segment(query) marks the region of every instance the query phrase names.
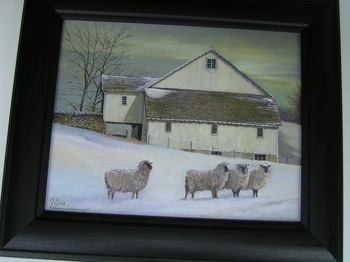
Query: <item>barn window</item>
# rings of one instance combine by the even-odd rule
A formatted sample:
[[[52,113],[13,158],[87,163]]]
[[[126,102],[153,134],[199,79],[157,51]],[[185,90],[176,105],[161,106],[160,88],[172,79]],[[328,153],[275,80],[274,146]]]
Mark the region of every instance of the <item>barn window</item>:
[[[212,135],[216,135],[218,132],[218,126],[215,124],[214,123],[211,127],[211,133]]]
[[[127,96],[122,96],[122,105],[127,105]]]
[[[213,150],[215,151],[211,151],[211,155],[215,155],[222,156],[222,152],[221,151]]]
[[[165,132],[170,133],[171,131],[171,129],[172,127],[170,122],[166,122],[165,125]]]
[[[258,128],[257,131],[257,137],[259,138],[263,138],[263,128]]]
[[[254,154],[254,159],[260,161],[266,161],[266,154]]]
[[[217,65],[217,62],[215,58],[207,58],[206,61],[206,69],[216,69]]]

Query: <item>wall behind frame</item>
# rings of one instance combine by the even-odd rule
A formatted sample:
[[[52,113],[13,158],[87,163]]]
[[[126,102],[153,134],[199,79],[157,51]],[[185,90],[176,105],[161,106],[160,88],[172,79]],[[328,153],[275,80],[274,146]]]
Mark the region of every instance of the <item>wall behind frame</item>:
[[[3,169],[6,143],[8,122],[13,83],[16,58],[21,18],[23,7],[23,0],[0,0],[0,83],[0,174],[0,186],[2,183]],[[350,133],[350,103],[349,99],[350,95],[350,18],[347,14],[350,13],[350,0],[340,0],[341,37],[342,51],[342,73],[343,77],[342,82],[343,88],[344,134],[344,201],[344,217],[343,221],[350,221],[350,191],[345,189],[350,188],[350,138],[345,135]],[[20,258],[6,258],[0,257],[0,262],[56,262],[53,260],[24,259]],[[344,246],[350,246],[350,222],[344,223]],[[344,249],[344,261],[350,261],[350,253],[349,249]]]
[[[24,0],[0,0],[0,84],[0,159],[0,191],[2,186],[3,170],[7,136],[7,132],[9,117],[15,67],[19,37],[21,19]],[[0,257],[0,262],[56,262],[53,260],[26,259],[20,258],[14,258]]]

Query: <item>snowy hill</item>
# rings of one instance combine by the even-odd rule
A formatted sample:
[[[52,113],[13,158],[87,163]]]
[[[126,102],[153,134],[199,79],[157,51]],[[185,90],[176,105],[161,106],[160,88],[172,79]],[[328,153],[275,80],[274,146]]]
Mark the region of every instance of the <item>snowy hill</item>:
[[[219,156],[204,155],[142,144],[141,142],[106,136],[102,134],[84,130],[55,124],[53,128],[50,164],[48,177],[46,209],[60,211],[142,215],[232,219],[287,221],[300,221],[300,166],[275,163],[271,162],[271,174],[269,183],[259,191],[259,198],[252,198],[252,190],[242,191],[239,198],[233,198],[231,190],[223,190],[218,192],[219,199],[211,199],[211,191],[197,192],[194,199],[184,200],[184,179],[186,171],[190,169],[211,169],[221,162],[228,162],[231,169],[239,162],[249,163],[251,169],[258,166],[261,162],[241,159],[226,158]],[[135,168],[141,160],[149,160],[154,163],[149,182],[145,189],[139,192],[139,199],[131,199],[131,193],[121,193],[117,192],[113,200],[108,200],[104,180],[104,172],[111,168]]]

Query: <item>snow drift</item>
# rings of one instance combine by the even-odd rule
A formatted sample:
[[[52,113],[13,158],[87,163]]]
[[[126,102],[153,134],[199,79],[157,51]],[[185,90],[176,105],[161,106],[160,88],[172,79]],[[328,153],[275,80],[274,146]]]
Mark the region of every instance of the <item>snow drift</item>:
[[[212,199],[210,191],[197,192],[195,199],[184,200],[185,192],[185,174],[188,169],[210,169],[224,161],[229,163],[229,168],[233,168],[237,163],[247,163],[251,169],[257,166],[262,162],[243,159],[238,159],[194,153],[142,144],[142,142],[107,136],[90,131],[54,124],[53,128],[46,198],[46,209],[59,211],[138,215],[147,216],[162,216],[252,220],[291,221],[300,221],[300,214],[301,192],[300,188],[301,178],[301,166],[283,164],[271,162],[271,173],[269,183],[259,191],[259,198],[253,198],[251,190],[241,191],[239,198],[233,198],[231,190],[226,189],[218,192],[218,199]],[[146,188],[139,192],[139,199],[131,199],[132,193],[116,193],[113,200],[107,199],[107,192],[104,181],[104,172],[111,168],[134,168],[141,160],[148,160],[154,163]]]

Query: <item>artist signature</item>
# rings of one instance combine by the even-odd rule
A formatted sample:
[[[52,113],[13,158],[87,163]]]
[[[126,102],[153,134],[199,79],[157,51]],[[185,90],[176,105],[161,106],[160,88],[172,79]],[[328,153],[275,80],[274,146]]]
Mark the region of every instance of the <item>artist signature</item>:
[[[66,205],[66,201],[64,199],[56,198],[55,199],[54,197],[50,199],[49,203],[49,207],[51,208],[60,207],[69,207],[69,204],[68,206]]]
[[[73,207],[70,206],[65,199],[53,197],[49,199],[49,208],[55,210],[69,211],[86,212],[90,210],[88,209],[81,209]]]

